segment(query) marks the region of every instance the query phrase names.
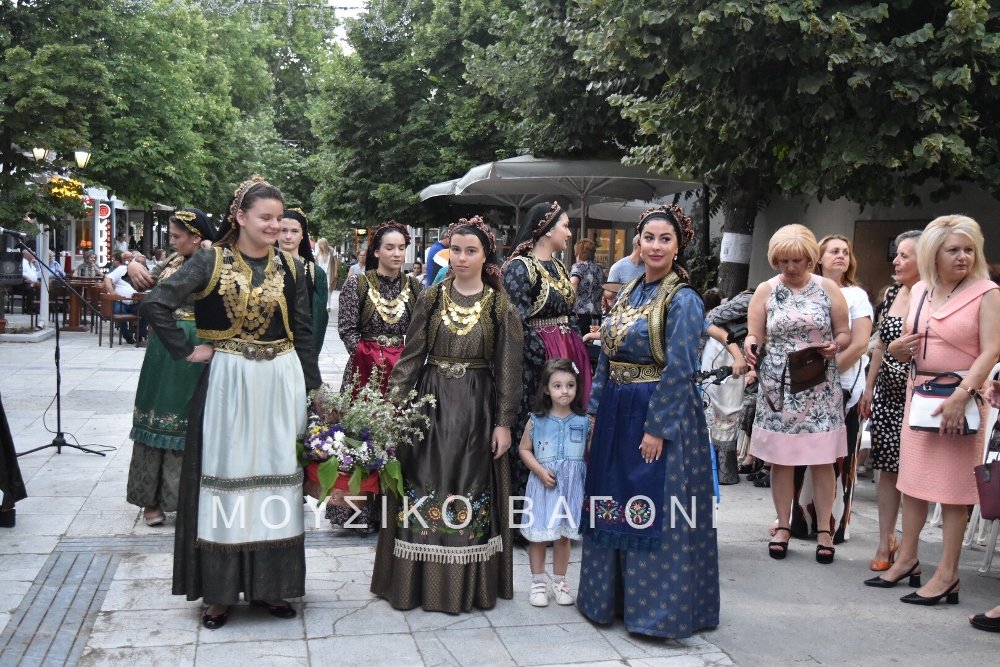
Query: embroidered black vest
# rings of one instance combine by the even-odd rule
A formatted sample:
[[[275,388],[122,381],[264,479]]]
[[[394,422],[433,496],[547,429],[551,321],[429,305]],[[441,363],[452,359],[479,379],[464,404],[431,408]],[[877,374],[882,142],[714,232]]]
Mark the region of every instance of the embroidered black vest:
[[[224,280],[230,283],[225,274],[240,271],[246,275],[248,281],[252,280],[252,271],[247,265],[238,263],[231,247],[216,247],[214,267],[208,284],[205,289],[195,295],[194,309],[198,336],[207,340],[223,340],[238,336],[242,331],[250,293],[244,292],[239,295],[240,307],[232,319],[228,315],[219,287]],[[274,317],[280,316],[288,339],[293,340],[294,307],[296,300],[296,282],[297,268],[293,257],[287,252],[275,250],[273,260],[283,275],[283,287],[281,296],[277,300]]]

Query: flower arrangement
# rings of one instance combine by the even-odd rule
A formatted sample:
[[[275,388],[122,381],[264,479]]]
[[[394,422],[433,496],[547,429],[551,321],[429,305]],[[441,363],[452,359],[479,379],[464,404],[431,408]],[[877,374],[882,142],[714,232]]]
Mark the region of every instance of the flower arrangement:
[[[433,396],[418,397],[415,391],[393,395],[391,401],[381,395],[380,374],[375,372],[355,396],[350,389],[337,393],[326,383],[309,395],[318,412],[310,416],[306,433],[300,449],[300,461],[305,465],[317,461],[318,479],[322,492],[318,500],[322,501],[332,490],[340,476],[349,477],[347,485],[351,494],[359,494],[364,482],[375,477],[382,491],[402,496],[404,492],[401,466],[396,456],[398,446],[420,436],[429,425],[429,419],[424,412],[425,408],[437,404]]]

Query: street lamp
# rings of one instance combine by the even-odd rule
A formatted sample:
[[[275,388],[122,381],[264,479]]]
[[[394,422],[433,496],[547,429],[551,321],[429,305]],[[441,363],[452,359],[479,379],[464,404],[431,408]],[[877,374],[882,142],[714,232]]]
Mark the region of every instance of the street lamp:
[[[47,149],[43,147],[33,147],[32,152],[33,156],[36,162],[40,162],[43,161],[47,153]]]
[[[76,163],[79,169],[84,169],[87,165],[91,156],[90,150],[85,148],[78,148],[74,150],[74,155]],[[36,154],[36,160],[37,158],[37,152]]]

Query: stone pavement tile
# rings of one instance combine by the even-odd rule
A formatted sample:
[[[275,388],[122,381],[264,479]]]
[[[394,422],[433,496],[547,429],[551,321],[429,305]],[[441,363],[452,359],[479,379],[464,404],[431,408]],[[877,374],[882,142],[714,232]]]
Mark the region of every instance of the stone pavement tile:
[[[525,624],[520,627],[500,627],[495,631],[517,664],[526,665],[558,664],[570,660],[582,662],[621,660],[620,654],[602,635],[594,631],[593,625],[588,622],[565,623],[558,625],[536,625],[526,619]]]
[[[366,602],[341,601],[337,607],[330,605],[309,605],[304,615],[307,637],[311,639],[335,636],[358,636],[406,633],[410,631],[404,613],[394,609],[384,600],[374,599]]]
[[[412,636],[416,644],[422,658],[424,667],[461,667],[461,663],[450,652],[445,646],[443,642],[433,633],[417,633]]]
[[[662,639],[644,636],[627,632],[621,622],[617,622],[609,626],[594,626],[603,637],[626,659],[641,659],[663,657],[674,657],[686,655],[699,655],[718,652],[719,648],[698,635],[681,640]]]
[[[71,516],[76,514],[87,501],[87,496],[45,496],[32,494],[16,504],[17,514],[19,518],[25,515],[45,515],[55,513],[65,514]]]
[[[131,511],[125,512],[119,511],[97,512],[79,512],[65,534],[68,536],[98,536],[127,535],[133,532],[139,517],[139,509],[134,507]]]
[[[79,510],[84,513],[98,513],[111,511],[120,512],[132,512],[138,509],[136,506],[126,502],[124,492],[119,496],[98,495],[92,494],[84,503]]]
[[[184,596],[175,596],[171,594],[172,579],[147,578],[143,579],[120,579],[116,577],[109,587],[101,607],[101,611],[124,611],[168,609],[190,609],[194,607],[194,603],[186,600]]]
[[[217,630],[210,630],[202,626],[200,620],[203,609],[202,604],[195,602],[189,602],[188,614],[191,624],[197,627],[199,632],[198,639],[200,645],[236,642],[287,640],[304,640],[305,636],[301,603],[292,600],[293,605],[299,613],[294,619],[283,619],[272,617],[265,609],[244,604],[235,605],[231,608],[229,618],[225,627]]]
[[[79,497],[84,496],[89,496],[95,485],[97,476],[83,474],[69,462],[62,464],[61,460],[55,463],[51,461],[36,472],[25,482],[29,495],[50,496],[62,497],[67,496]]]
[[[175,667],[179,665],[191,665],[195,663],[196,648],[193,644],[183,646],[165,646],[141,648],[86,649],[81,658],[77,667],[106,667],[107,665],[145,667]]]
[[[73,514],[64,512],[56,507],[52,507],[51,512],[46,514],[23,514],[19,511],[14,529],[5,529],[4,535],[11,536],[26,535],[51,535],[58,536],[64,534],[73,519]],[[20,511],[20,502],[16,508]]]
[[[3,611],[5,612],[0,612],[0,634],[5,629],[10,620],[12,613]]]
[[[441,631],[433,633],[450,655],[461,665],[489,665],[493,666],[508,665],[512,667],[516,664],[493,628],[479,628],[475,629]]]
[[[356,665],[397,667],[401,665],[424,665],[422,657],[413,638],[408,634],[394,634],[382,636],[334,637],[308,640],[308,647],[311,663],[318,665],[335,664],[349,656],[349,664]]]
[[[20,604],[24,596],[32,586],[33,581],[4,581],[0,587],[0,612],[13,612]]]
[[[172,577],[173,557],[172,551],[168,553],[145,553],[123,556],[114,577],[116,583],[121,580],[158,578],[168,578]],[[182,596],[177,596],[182,599]]]
[[[25,581],[30,582],[35,579],[45,562],[46,557],[35,554],[11,554],[9,555],[0,555],[0,581]],[[20,510],[20,501],[17,506]]]
[[[87,649],[126,648],[137,648],[159,646],[179,646],[193,644],[198,640],[199,616],[195,609],[171,609],[165,610],[115,611],[102,611],[98,614],[87,645]]]
[[[723,653],[718,652],[709,654],[691,655],[685,655],[670,657],[646,658],[629,660],[627,664],[631,667],[726,667],[734,665],[731,659]]]
[[[489,622],[481,610],[476,610],[458,615],[453,615],[436,612],[427,612],[420,608],[403,612],[411,632],[417,634],[426,632],[467,630],[491,627]]]
[[[56,536],[45,536],[29,535],[19,536],[9,535],[0,541],[0,554],[43,554],[46,556],[54,550],[59,538]]]
[[[574,606],[559,606],[551,599],[548,607],[541,608],[530,605],[527,598],[527,593],[516,593],[513,600],[498,600],[495,609],[483,611],[484,615],[493,627],[527,626],[531,625],[544,626],[581,622],[583,618]]]
[[[621,667],[624,665],[630,667],[635,664],[631,661],[623,661],[619,660],[609,661],[597,661],[573,662],[574,658],[568,658],[566,662],[555,663],[547,665],[538,665],[533,667],[566,667],[570,666],[579,667]]]
[[[266,665],[270,667],[310,666],[306,643],[302,641],[269,641],[265,643],[255,642],[234,642],[218,644],[202,644],[198,646],[196,658],[193,663],[196,667],[232,667],[235,660],[244,665]],[[315,661],[315,665],[330,664],[325,661]],[[349,662],[349,656],[344,656],[345,662]]]

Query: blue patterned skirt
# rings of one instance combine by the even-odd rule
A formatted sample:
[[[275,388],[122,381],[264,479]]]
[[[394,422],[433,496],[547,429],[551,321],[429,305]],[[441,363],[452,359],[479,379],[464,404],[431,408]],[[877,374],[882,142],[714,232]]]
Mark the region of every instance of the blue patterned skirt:
[[[667,638],[684,638],[718,625],[720,604],[717,537],[713,522],[713,483],[709,440],[706,427],[694,410],[681,430],[681,441],[666,441],[660,460],[647,465],[638,455],[649,399],[656,388],[656,383],[621,385],[609,381],[603,389],[588,468],[587,493],[606,486],[599,477],[611,474],[619,479],[628,478],[629,470],[614,470],[624,465],[632,466],[633,479],[645,478],[646,495],[655,499],[657,507],[657,539],[651,547],[647,539],[633,545],[627,540],[607,540],[607,531],[585,529],[577,608],[587,617],[596,623],[611,623],[616,616],[623,618],[628,632]],[[658,491],[648,487],[655,480],[664,486]]]

